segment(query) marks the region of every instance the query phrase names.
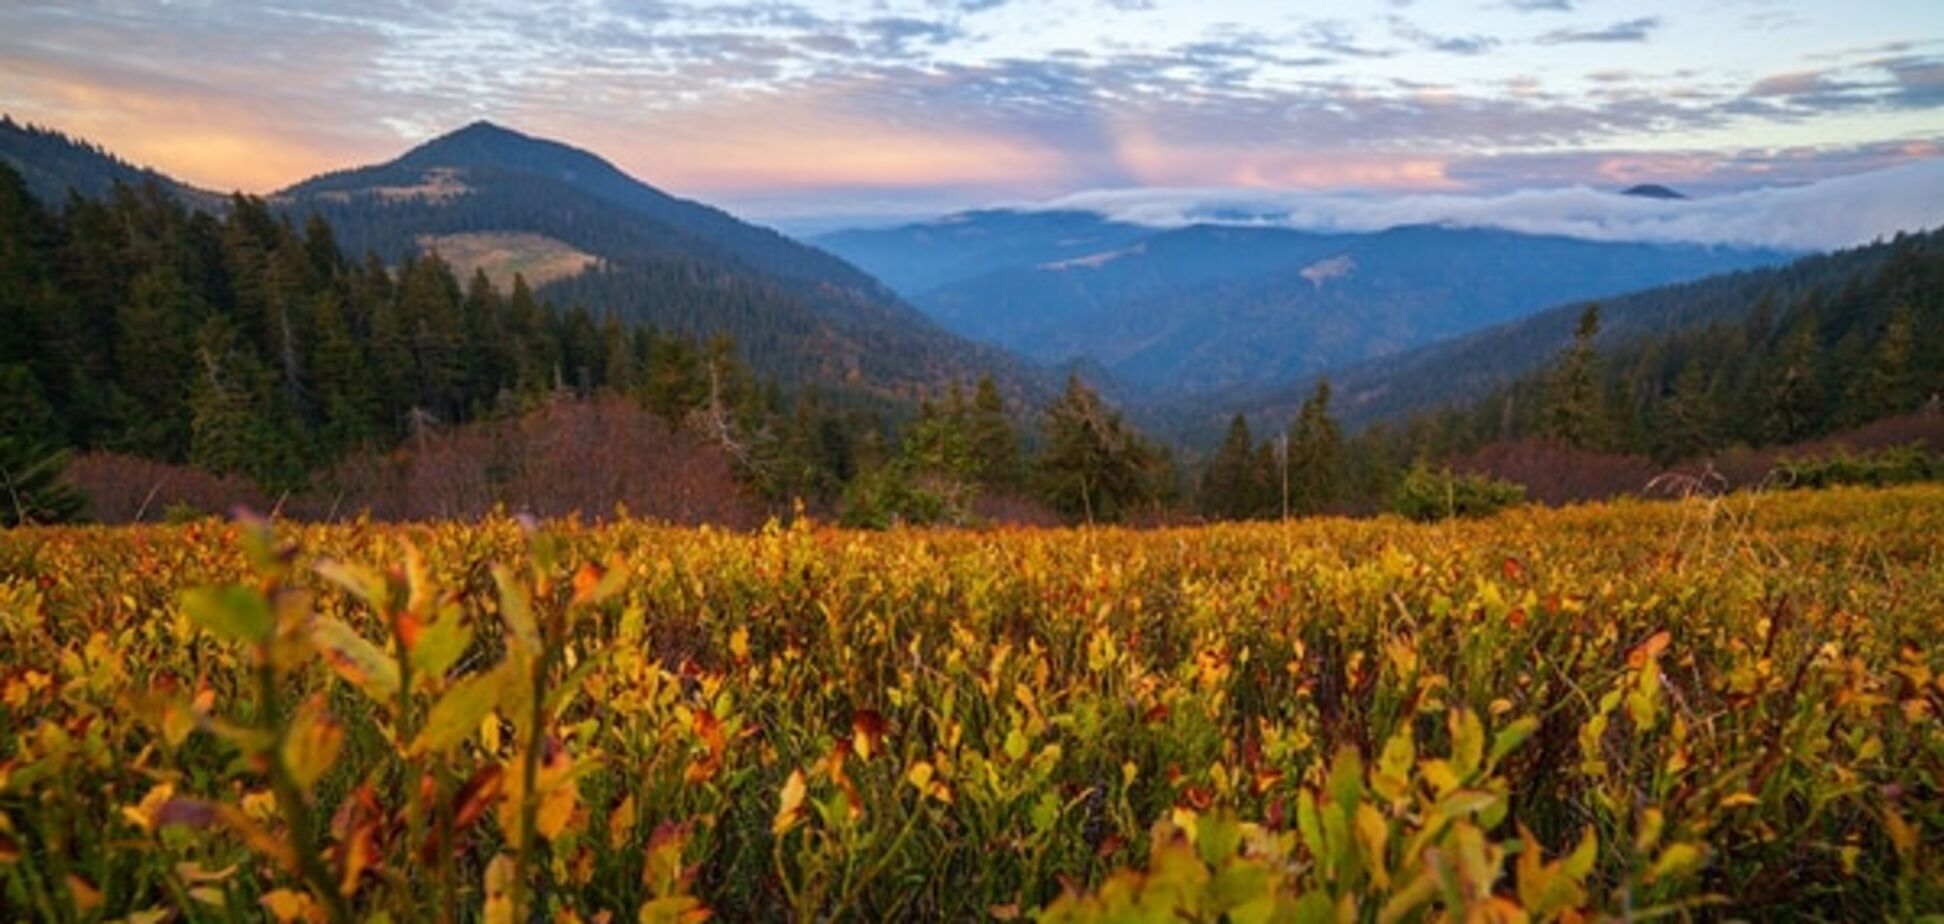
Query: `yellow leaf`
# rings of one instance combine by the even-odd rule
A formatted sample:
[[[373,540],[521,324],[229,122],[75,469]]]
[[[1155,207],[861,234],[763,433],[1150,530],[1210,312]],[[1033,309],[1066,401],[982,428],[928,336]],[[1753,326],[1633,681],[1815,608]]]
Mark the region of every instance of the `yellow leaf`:
[[[933,765],[926,761],[921,760],[911,764],[906,773],[906,780],[922,794],[927,792],[935,772]]]
[[[307,793],[335,762],[341,748],[345,734],[341,725],[325,711],[321,699],[314,699],[299,709],[286,735],[281,752],[281,759],[294,782]]]
[[[1701,847],[1693,843],[1679,842],[1668,846],[1646,873],[1645,882],[1652,883],[1667,877],[1684,875],[1700,867],[1706,858]]]
[[[1917,828],[1906,820],[1893,807],[1886,805],[1883,810],[1886,832],[1900,857],[1910,857],[1916,849],[1918,842]]]
[[[84,913],[93,911],[101,906],[104,900],[101,892],[83,878],[71,874],[66,877],[66,883],[75,907]]]
[[[1358,803],[1355,815],[1356,835],[1373,879],[1380,888],[1390,888],[1390,878],[1386,863],[1386,850],[1389,833],[1389,824],[1380,811],[1369,803]]]
[[[792,772],[781,791],[779,808],[772,825],[772,833],[780,837],[795,827],[800,818],[806,793],[806,781],[800,769]]]
[[[340,620],[320,616],[315,619],[312,631],[312,640],[329,664],[342,678],[362,690],[375,701],[389,705],[397,693],[399,682],[398,665],[379,648]]]
[[[489,864],[484,874],[485,897],[483,919],[486,924],[513,924],[515,916],[511,893],[515,868],[514,859],[503,853],[495,856]]]
[[[738,628],[731,634],[729,645],[732,656],[739,663],[748,661],[750,656],[749,635],[747,628]]]
[[[310,919],[312,915],[313,903],[309,895],[290,889],[278,889],[262,895],[258,903],[276,920],[284,923]]]
[[[620,850],[626,843],[633,830],[636,820],[636,801],[633,794],[629,794],[618,804],[609,817],[608,830],[611,849]]]

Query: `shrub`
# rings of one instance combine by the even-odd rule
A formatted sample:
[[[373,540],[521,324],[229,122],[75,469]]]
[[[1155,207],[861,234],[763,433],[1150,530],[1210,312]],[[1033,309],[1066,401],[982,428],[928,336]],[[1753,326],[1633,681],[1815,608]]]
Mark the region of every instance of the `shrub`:
[[[1773,482],[1788,488],[1817,488],[1844,485],[1884,486],[1928,481],[1944,477],[1944,460],[1928,453],[1917,443],[1857,454],[1840,449],[1828,455],[1802,458],[1781,458],[1770,474]]]
[[[1433,469],[1421,462],[1412,467],[1404,476],[1393,499],[1393,511],[1413,520],[1428,522],[1457,517],[1482,517],[1525,502],[1525,489],[1520,485],[1475,474],[1457,474],[1448,468]]]

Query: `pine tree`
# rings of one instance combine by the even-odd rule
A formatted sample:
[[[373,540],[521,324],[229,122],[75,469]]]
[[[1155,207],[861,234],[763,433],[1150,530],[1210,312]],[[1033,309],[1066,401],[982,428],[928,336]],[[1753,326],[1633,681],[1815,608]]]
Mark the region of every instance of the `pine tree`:
[[[197,368],[188,404],[192,414],[190,461],[199,468],[218,474],[239,474],[268,489],[300,487],[305,475],[300,455],[272,412],[271,375],[245,345],[230,322],[219,315],[207,320],[198,334],[195,353]]]
[[[979,483],[992,487],[1005,488],[1017,487],[1023,480],[1024,474],[1019,435],[996,383],[989,374],[981,376],[975,389],[968,429],[974,476]]]
[[[191,344],[183,328],[197,312],[190,305],[190,295],[175,269],[164,264],[137,276],[116,318],[116,425],[118,447],[142,456],[177,461],[185,456],[190,441],[184,386],[193,372]]]
[[[1544,434],[1576,448],[1601,448],[1605,440],[1604,402],[1598,379],[1598,356],[1594,346],[1600,323],[1599,305],[1587,306],[1579,319],[1573,343],[1562,355],[1553,369]]]
[[[1117,521],[1134,508],[1157,494],[1153,480],[1156,461],[1153,451],[1078,376],[1070,376],[1063,394],[1045,413],[1044,449],[1037,466],[1042,496],[1061,512],[1090,521]]]
[[[1344,478],[1344,465],[1341,429],[1330,413],[1331,386],[1326,378],[1320,381],[1301,407],[1291,428],[1288,440],[1287,457],[1290,508],[1292,512],[1307,514],[1320,512],[1339,499]]]
[[[314,386],[322,419],[318,432],[320,450],[325,458],[331,458],[374,439],[383,431],[378,396],[373,386],[371,363],[351,328],[340,298],[335,293],[327,292],[319,298],[314,314],[317,349],[313,365]]]
[[[1908,305],[1899,304],[1890,313],[1864,367],[1852,377],[1843,408],[1843,422],[1854,425],[1917,409],[1919,397],[1913,359],[1916,349],[1914,316]]]
[[[1256,445],[1245,416],[1238,412],[1233,418],[1222,443],[1208,464],[1198,497],[1198,506],[1203,516],[1227,520],[1247,519],[1262,513],[1267,486],[1263,482]]]
[[[1820,418],[1826,410],[1824,390],[1825,377],[1822,368],[1822,348],[1816,311],[1804,311],[1789,329],[1778,347],[1772,364],[1766,391],[1769,433],[1772,439],[1784,443],[1798,441],[1812,435]]]

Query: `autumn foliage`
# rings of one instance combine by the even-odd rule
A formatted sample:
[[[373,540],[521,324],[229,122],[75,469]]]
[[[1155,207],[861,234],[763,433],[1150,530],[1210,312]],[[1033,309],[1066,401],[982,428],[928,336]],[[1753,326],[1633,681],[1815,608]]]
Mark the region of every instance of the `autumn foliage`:
[[[1326,520],[1181,529],[847,532],[803,522],[750,534],[618,523],[236,524],[22,529],[0,535],[0,906],[37,920],[841,920],[1566,921],[1663,916],[1902,918],[1944,905],[1944,648],[1944,489],[1933,485],[1510,511],[1477,521]]]

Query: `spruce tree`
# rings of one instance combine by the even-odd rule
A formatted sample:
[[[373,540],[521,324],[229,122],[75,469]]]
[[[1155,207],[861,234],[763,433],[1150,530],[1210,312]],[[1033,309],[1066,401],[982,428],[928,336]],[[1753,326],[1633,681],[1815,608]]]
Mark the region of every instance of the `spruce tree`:
[[[968,434],[975,478],[984,485],[1000,488],[1016,488],[1023,479],[1024,474],[1019,435],[995,380],[989,374],[981,376],[976,386],[968,428]]]
[[[1155,497],[1153,451],[1078,376],[1070,376],[1063,394],[1045,412],[1044,448],[1037,465],[1042,496],[1059,511],[1091,521],[1117,521],[1136,506]]]
[[[1605,435],[1605,408],[1598,377],[1598,356],[1593,344],[1600,326],[1600,307],[1594,303],[1583,311],[1578,322],[1573,343],[1559,358],[1552,371],[1545,422],[1545,434],[1576,448],[1589,449],[1602,447]]]
[[[1235,520],[1246,519],[1258,515],[1262,509],[1266,485],[1262,484],[1255,443],[1245,416],[1238,412],[1232,419],[1222,444],[1209,462],[1203,477],[1197,505],[1203,515],[1214,519]]]
[[[1292,425],[1288,439],[1287,458],[1290,508],[1294,513],[1310,514],[1320,512],[1339,499],[1342,487],[1344,462],[1341,429],[1330,413],[1329,407],[1332,391],[1328,379],[1319,382],[1301,407]]]

